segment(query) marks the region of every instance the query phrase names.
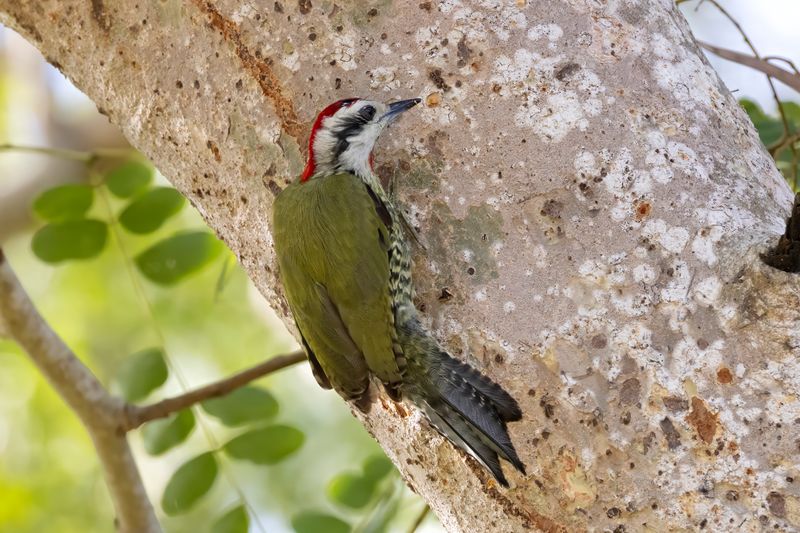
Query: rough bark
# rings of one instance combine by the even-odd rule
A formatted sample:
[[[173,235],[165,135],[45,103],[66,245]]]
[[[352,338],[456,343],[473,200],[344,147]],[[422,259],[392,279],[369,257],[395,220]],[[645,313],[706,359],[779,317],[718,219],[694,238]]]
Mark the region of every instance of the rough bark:
[[[222,1],[0,0],[0,20],[23,33],[91,98],[189,199],[231,248],[269,302],[288,319],[276,279],[268,222],[273,195],[301,170],[308,125],[319,108],[337,98],[354,95],[385,99],[423,95],[427,107],[410,113],[383,140],[377,154],[380,171],[396,180],[398,197],[420,229],[428,250],[415,261],[419,300],[441,341],[503,384],[521,401],[526,417],[510,429],[530,476],[508,473],[514,488],[501,490],[477,464],[456,451],[407,410],[384,399],[363,422],[450,531],[491,531],[612,529],[747,529],[800,527],[799,424],[800,285],[796,277],[762,265],[758,252],[781,232],[792,197],[742,110],[704,59],[679,12],[670,0],[449,0],[441,2]]]

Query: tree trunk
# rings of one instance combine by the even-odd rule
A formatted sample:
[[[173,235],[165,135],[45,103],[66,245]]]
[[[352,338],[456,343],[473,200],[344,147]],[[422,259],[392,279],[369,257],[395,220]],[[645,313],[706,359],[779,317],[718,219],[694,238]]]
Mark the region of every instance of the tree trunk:
[[[443,2],[202,0],[0,0],[0,19],[26,36],[98,106],[197,208],[237,256],[268,301],[290,322],[276,278],[268,221],[273,196],[301,171],[310,120],[329,101],[355,95],[384,100],[422,96],[427,106],[408,113],[378,147],[378,169],[395,181],[398,199],[420,230],[428,251],[417,251],[415,270],[419,302],[440,340],[507,388],[522,404],[525,419],[509,429],[530,474],[526,478],[507,469],[513,488],[502,490],[477,463],[455,450],[415,414],[383,398],[364,421],[415,490],[426,499],[449,531],[597,530],[748,529],[800,527],[800,399],[800,286],[797,277],[763,265],[758,253],[781,232],[792,196],[747,118],[701,54],[682,16],[670,0],[448,0]]]

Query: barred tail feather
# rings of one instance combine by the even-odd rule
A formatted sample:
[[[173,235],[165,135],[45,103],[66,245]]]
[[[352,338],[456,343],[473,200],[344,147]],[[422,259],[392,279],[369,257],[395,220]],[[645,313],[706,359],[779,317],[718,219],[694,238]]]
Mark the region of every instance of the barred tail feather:
[[[497,404],[493,402],[491,397],[472,385],[462,372],[464,366],[476,373],[474,369],[455,360],[445,352],[439,350],[436,356],[440,357],[442,370],[435,383],[439,393],[446,404],[475,431],[502,457],[510,462],[524,474],[525,468],[518,456],[508,434],[505,421],[499,413]],[[498,385],[490,383],[499,389]]]
[[[498,455],[494,450],[481,440],[480,436],[475,434],[472,429],[463,423],[463,419],[445,406],[441,405],[435,408],[425,403],[422,408],[434,427],[451,441],[474,457],[489,470],[501,485],[505,487],[509,486],[501,467]]]
[[[491,401],[497,412],[504,422],[513,422],[522,419],[522,413],[516,400],[507,393],[504,389],[482,374],[467,364],[451,357],[442,351],[443,358],[447,360],[447,365],[451,367],[453,372],[457,373],[461,377],[484,396]]]
[[[521,411],[516,401],[498,385],[468,365],[455,359],[441,349],[436,341],[413,319],[401,329],[401,340],[408,363],[405,390],[412,401],[421,407],[436,428],[453,442],[479,459],[492,473],[502,485],[509,486],[500,466],[499,457],[505,459],[521,472],[525,473],[524,465],[518,456],[508,434],[506,423],[521,419]]]

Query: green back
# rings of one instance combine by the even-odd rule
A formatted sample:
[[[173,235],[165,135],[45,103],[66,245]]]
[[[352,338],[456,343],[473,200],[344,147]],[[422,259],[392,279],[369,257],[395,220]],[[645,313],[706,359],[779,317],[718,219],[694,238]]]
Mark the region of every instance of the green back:
[[[393,350],[394,324],[389,291],[389,232],[376,211],[375,205],[362,181],[352,174],[344,173],[290,185],[276,198],[273,208],[273,236],[282,282],[298,327],[311,352],[309,356],[316,359],[333,387],[348,399],[360,396],[366,388],[370,371],[385,383],[400,383],[401,377]]]

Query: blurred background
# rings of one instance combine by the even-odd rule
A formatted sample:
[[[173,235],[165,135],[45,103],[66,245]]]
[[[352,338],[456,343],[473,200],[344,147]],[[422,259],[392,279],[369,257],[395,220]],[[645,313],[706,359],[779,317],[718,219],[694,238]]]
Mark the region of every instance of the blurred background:
[[[131,383],[124,380],[143,349],[154,349],[169,367],[165,378],[139,392],[139,400],[153,401],[213,381],[270,357],[296,349],[294,342],[226,250],[211,252],[177,280],[161,282],[137,262],[142,253],[187,231],[206,232],[200,216],[188,206],[175,204],[158,227],[142,230],[122,214],[151,190],[169,186],[156,172],[140,192],[125,195],[104,181],[115,172],[114,161],[89,173],[78,155],[99,149],[127,147],[123,138],[92,103],[18,35],[0,25],[0,145],[55,147],[79,151],[66,158],[0,149],[0,244],[44,317],[100,379],[118,393],[130,394]],[[202,407],[150,430],[131,432],[131,440],[145,483],[167,531],[226,531],[283,532],[410,531],[422,516],[418,531],[442,531],[421,500],[410,492],[387,464],[382,452],[335,394],[320,390],[304,363],[257,381],[258,388],[273,397],[278,412],[260,413],[243,426]],[[79,423],[15,344],[0,337],[0,532],[64,532],[113,531],[113,512],[91,444]],[[800,3],[796,0],[733,0],[719,2],[743,27],[761,54],[781,56],[800,64]],[[88,261],[59,256],[42,235],[47,226],[64,229],[63,221],[50,214],[42,194],[66,183],[91,188],[92,200],[78,216],[100,221],[108,236]],[[268,421],[272,425],[289,425],[304,436],[297,449],[269,465],[234,459],[218,451],[223,443]],[[710,55],[709,59],[736,97],[756,103],[748,110],[762,130],[779,124],[775,100],[763,73]],[[206,495],[167,514],[159,503],[176,470],[187,461],[212,450],[220,469]],[[750,53],[736,27],[710,2],[689,1],[680,5],[698,38],[721,47]],[[791,103],[798,95],[776,82],[779,98]],[[762,138],[768,146],[781,136],[774,137]]]

